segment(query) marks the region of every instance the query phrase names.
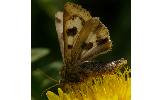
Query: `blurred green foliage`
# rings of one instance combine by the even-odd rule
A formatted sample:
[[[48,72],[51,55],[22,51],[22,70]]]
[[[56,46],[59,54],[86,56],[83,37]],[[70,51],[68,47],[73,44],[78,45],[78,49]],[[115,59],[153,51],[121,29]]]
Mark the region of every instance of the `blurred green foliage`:
[[[108,28],[110,32],[111,39],[113,42],[113,47],[112,51],[104,55],[102,55],[96,58],[98,60],[104,60],[109,61],[116,60],[122,58],[128,59],[128,63],[130,66],[131,62],[131,1],[129,0],[75,0],[31,0],[31,5],[32,9],[31,14],[31,19],[32,26],[31,24],[32,32],[31,31],[32,38],[31,36],[32,42],[32,50],[31,59],[32,57],[31,66],[31,90],[32,88],[31,95],[31,99],[34,100],[47,100],[46,96],[41,97],[41,92],[42,94],[43,90],[55,85],[57,83],[50,78],[57,80],[61,79],[60,78],[59,74],[59,70],[62,65],[62,60],[59,45],[57,38],[57,34],[55,29],[54,18],[55,13],[59,10],[63,10],[63,6],[65,2],[69,1],[77,3],[81,5],[89,11],[90,11],[91,15],[94,16],[100,17],[100,19]],[[47,77],[47,76],[47,75],[51,77]]]

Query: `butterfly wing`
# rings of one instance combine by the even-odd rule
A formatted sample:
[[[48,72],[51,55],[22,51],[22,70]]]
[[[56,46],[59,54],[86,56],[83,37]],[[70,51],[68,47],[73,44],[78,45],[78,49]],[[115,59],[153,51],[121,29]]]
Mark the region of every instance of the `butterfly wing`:
[[[74,45],[77,40],[81,30],[83,29],[83,27],[86,23],[86,22],[92,18],[89,12],[82,8],[78,5],[73,3],[67,2],[64,6],[63,22],[63,26],[64,42],[64,52],[65,50],[64,56],[66,65],[69,66],[74,62],[74,58],[73,60],[72,55],[73,53],[72,52],[74,48]]]
[[[95,57],[99,55],[107,52],[111,50],[112,44],[112,42],[111,42],[108,29],[102,24],[98,18],[93,18],[90,20],[96,20],[94,21],[98,23],[92,23],[95,25],[90,25],[95,29],[90,31],[90,32],[87,31],[83,34],[88,34],[86,40],[82,42],[79,42],[82,44],[79,49],[74,49],[75,52],[77,52],[78,56],[75,56],[75,53],[74,56],[77,57],[77,61],[82,62],[87,60],[91,60],[90,59]],[[78,46],[78,44],[75,45]]]
[[[109,32],[107,28],[101,22],[98,17],[92,17],[89,12],[80,6],[76,4],[67,2],[64,6],[64,10],[63,14],[60,12],[56,14],[56,29],[57,31],[60,44],[62,55],[64,59],[66,66],[69,66],[78,62],[82,62],[90,59],[96,57],[96,56],[111,50],[112,43],[110,39]]]
[[[59,43],[62,56],[63,60],[64,63],[64,46],[63,33],[63,12],[59,11],[55,14],[55,23],[56,29],[58,36]]]

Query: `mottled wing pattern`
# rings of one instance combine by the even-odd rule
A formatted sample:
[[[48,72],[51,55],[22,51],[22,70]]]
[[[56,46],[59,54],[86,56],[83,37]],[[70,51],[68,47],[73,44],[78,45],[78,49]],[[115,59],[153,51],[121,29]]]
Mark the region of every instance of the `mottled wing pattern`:
[[[74,49],[74,45],[79,36],[80,32],[83,28],[83,27],[87,21],[91,19],[92,18],[89,12],[82,8],[80,8],[82,7],[73,3],[72,3],[69,2],[64,5],[63,23],[63,27],[64,39],[64,51],[67,51],[64,53],[65,61],[66,65],[68,66],[68,65],[73,63],[74,59],[72,58],[72,54]]]
[[[112,42],[111,42],[108,29],[97,19],[99,22],[99,23],[94,31],[90,33],[87,39],[83,45],[82,46],[82,50],[80,58],[79,58],[81,62],[86,60],[90,60],[88,59],[93,58],[101,54],[106,53],[106,52],[111,50],[112,44]]]
[[[112,43],[109,36],[109,32],[107,28],[103,25],[99,19],[100,18],[95,17],[91,17],[90,13],[84,9],[80,6],[76,4],[72,3],[66,3],[64,7],[63,22],[63,26],[64,44],[64,52],[65,50],[64,56],[66,65],[71,66],[69,65],[76,64],[83,61],[88,60],[91,58],[95,57],[95,56],[108,51],[111,50]]]

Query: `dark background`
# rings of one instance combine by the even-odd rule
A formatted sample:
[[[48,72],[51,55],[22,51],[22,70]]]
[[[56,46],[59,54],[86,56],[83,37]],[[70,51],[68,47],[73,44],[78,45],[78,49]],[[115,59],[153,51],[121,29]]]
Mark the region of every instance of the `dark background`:
[[[61,79],[58,73],[59,68],[62,66],[62,60],[58,42],[57,35],[55,28],[55,24],[54,17],[55,12],[59,10],[63,10],[63,6],[65,2],[69,1],[74,2],[80,4],[84,8],[85,8],[90,12],[92,16],[100,17],[100,19],[108,28],[110,32],[110,36],[112,41],[113,41],[113,46],[112,51],[104,55],[97,57],[98,60],[102,60],[109,61],[116,60],[122,58],[128,59],[128,63],[130,66],[131,62],[131,1],[129,0],[32,0],[31,3],[31,7],[32,12],[31,17],[31,30],[31,38],[32,42],[31,46],[32,50],[32,59],[31,68],[32,66],[31,77],[32,81],[31,82],[32,87],[32,91],[31,97],[32,95],[32,100],[43,100],[46,98],[45,96],[41,97],[42,90],[47,89],[47,88],[56,84],[53,80],[48,77],[47,76],[47,75],[56,80],[57,80]]]

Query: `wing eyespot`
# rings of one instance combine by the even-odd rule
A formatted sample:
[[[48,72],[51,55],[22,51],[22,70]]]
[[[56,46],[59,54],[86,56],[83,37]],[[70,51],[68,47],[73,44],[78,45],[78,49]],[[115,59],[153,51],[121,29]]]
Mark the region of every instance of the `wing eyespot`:
[[[98,45],[102,45],[108,42],[108,38],[104,38],[106,39],[100,39],[96,40],[97,44]]]
[[[93,47],[93,43],[92,42],[86,43],[84,42],[81,46],[82,49],[88,50],[92,48]]]
[[[74,47],[72,45],[68,45],[68,49],[72,49]]]
[[[67,33],[68,36],[75,36],[77,33],[77,29],[78,28],[75,27],[67,29],[66,33]]]

